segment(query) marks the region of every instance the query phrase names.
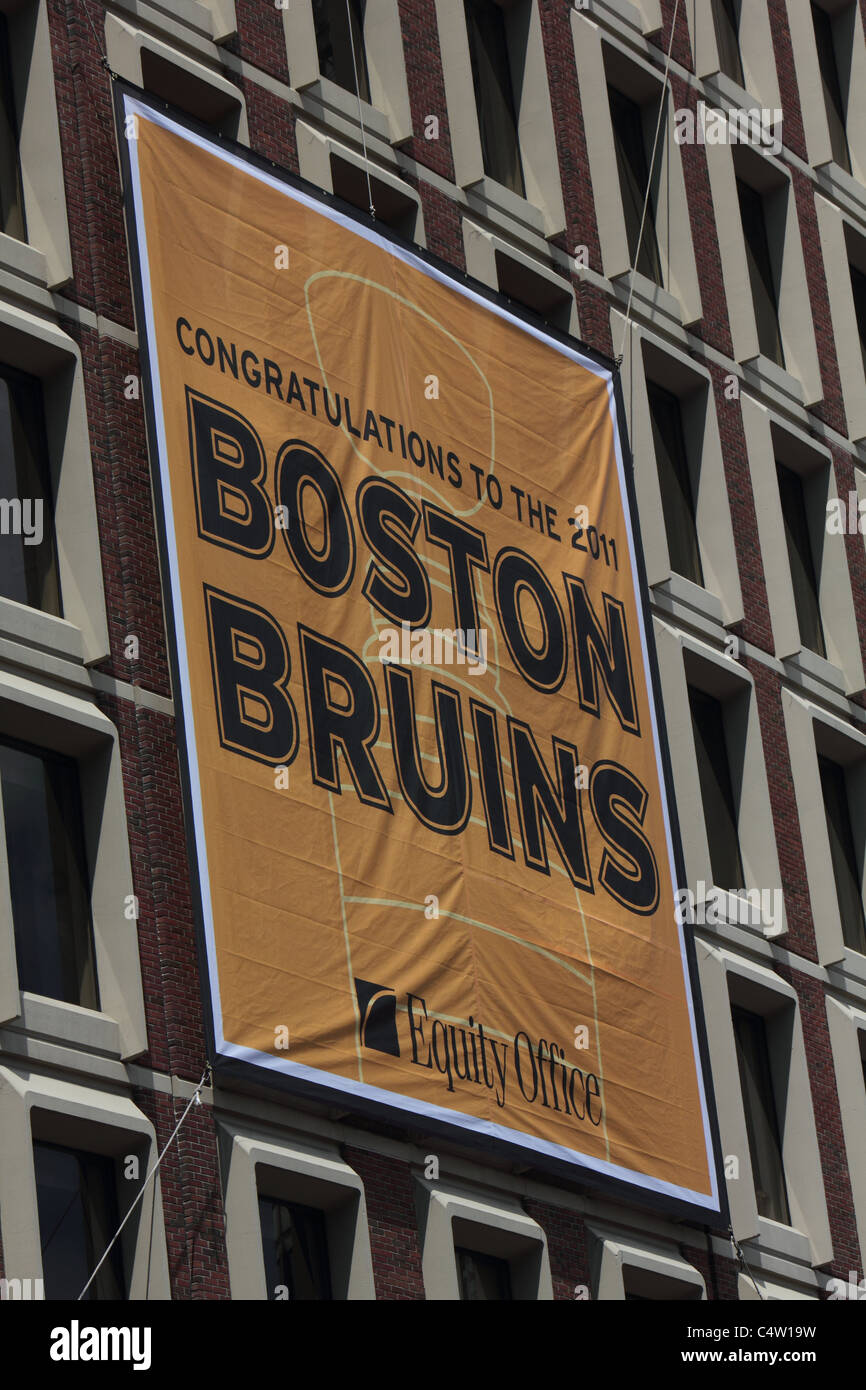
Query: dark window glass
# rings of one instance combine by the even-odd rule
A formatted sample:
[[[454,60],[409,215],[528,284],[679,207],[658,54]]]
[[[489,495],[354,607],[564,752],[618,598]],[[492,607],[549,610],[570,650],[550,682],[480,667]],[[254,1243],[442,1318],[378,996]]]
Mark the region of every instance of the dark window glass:
[[[642,111],[641,107],[613,87],[608,86],[608,90],[620,186],[625,218],[631,265],[635,266],[644,201],[650,177]],[[651,194],[648,201],[640,252],[636,265],[638,271],[657,283],[662,284],[661,265],[655,226],[654,198]]]
[[[464,1248],[457,1248],[455,1252],[457,1259],[461,1299],[469,1301],[501,1301],[513,1299],[509,1266],[506,1260]]]
[[[73,760],[25,745],[7,742],[0,743],[0,780],[20,989],[89,1008],[98,1009],[98,1002],[89,899],[90,889],[84,846],[81,802],[77,768]]]
[[[61,614],[53,520],[53,504],[50,480],[41,385],[37,380],[4,366],[0,366],[0,595],[56,615]]]
[[[811,9],[821,76],[825,108],[827,115],[833,158],[838,165],[850,173],[851,169],[849,149],[846,128],[846,107],[842,94],[834,42],[833,22],[830,16],[819,6],[813,3]]]
[[[732,1013],[742,1094],[758,1211],[761,1216],[789,1225],[790,1218],[779,1131],[779,1125],[772,1079],[765,1020],[761,1016],[732,1005]]]
[[[119,1226],[116,1165],[109,1157],[87,1153],[43,1142],[37,1141],[33,1144],[45,1296],[47,1300],[77,1300]],[[85,1296],[85,1300],[125,1300],[127,1296],[122,1259],[121,1242],[117,1240]]]
[[[506,20],[503,10],[494,0],[464,0],[473,80],[485,173],[520,196],[526,196],[517,129],[517,105],[507,43]]]
[[[313,0],[313,10],[320,74],[346,90],[358,95],[365,103],[370,101],[369,81],[364,41],[364,16],[365,0]]]
[[[802,479],[799,475],[777,462],[776,467],[790,569],[801,642],[810,650],[825,658],[826,648],[820,611],[818,585],[808,523]]]
[[[776,279],[768,238],[764,202],[761,194],[738,178],[737,187],[760,350],[762,354],[782,367],[785,365],[779,324]]]
[[[703,575],[697,534],[694,499],[683,431],[681,407],[677,397],[649,380],[647,386],[655,452],[660,484],[666,533],[672,568],[675,572],[703,586]]]
[[[739,44],[740,0],[712,0],[714,24],[721,71],[741,86],[745,85]]]
[[[866,374],[866,275],[854,266],[849,267],[857,326],[864,369]]]
[[[288,1288],[289,1299],[301,1301],[333,1300],[324,1213],[320,1210],[284,1200],[260,1195],[259,1206],[268,1297],[273,1299],[278,1285]]]
[[[18,151],[18,133],[14,102],[8,24],[5,14],[0,14],[0,231],[20,240],[26,240],[22,187]]]
[[[690,686],[689,699],[704,813],[714,884],[727,891],[745,887],[738,835],[737,816],[732,786],[724,727],[723,710],[719,701]]]
[[[832,862],[845,944],[852,950],[866,954],[866,926],[861,888],[861,877],[854,841],[844,769],[826,757],[819,756],[819,767]]]

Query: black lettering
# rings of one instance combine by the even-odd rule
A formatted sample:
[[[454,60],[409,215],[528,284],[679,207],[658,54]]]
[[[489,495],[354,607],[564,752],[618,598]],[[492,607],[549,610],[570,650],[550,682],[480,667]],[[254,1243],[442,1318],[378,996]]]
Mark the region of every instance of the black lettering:
[[[386,687],[391,721],[393,754],[400,787],[411,810],[424,825],[438,833],[450,835],[457,834],[465,828],[471,808],[471,785],[464,742],[460,696],[439,682],[433,681],[434,722],[441,772],[439,786],[431,786],[424,773],[417,728],[413,673],[390,664],[385,667]]]
[[[470,707],[475,739],[476,757],[484,807],[489,845],[492,851],[513,860],[514,852],[509,821],[497,719],[495,710],[476,700],[470,700]]]
[[[659,876],[657,863],[651,844],[634,822],[643,823],[648,800],[648,791],[631,772],[614,762],[598,762],[593,768],[590,778],[589,791],[592,810],[599,830],[607,844],[621,855],[619,861],[605,848],[599,871],[599,881],[614,899],[638,915],[647,915],[655,911],[659,900]]]
[[[288,688],[291,671],[290,655],[282,629],[266,610],[205,585],[204,592],[212,673],[220,741],[224,748],[269,765],[290,765],[298,750],[298,719]]]
[[[600,718],[598,683],[599,673],[622,729],[636,735],[640,733],[633,671],[623,603],[603,592],[607,633],[603,633],[591,603],[583,580],[564,573],[563,577],[569,601],[575,650],[575,668],[579,702],[582,709]]]
[[[341,790],[337,753],[341,748],[359,799],[364,803],[391,812],[390,800],[371,751],[377,740],[380,728],[380,704],[375,685],[364,663],[345,646],[298,623],[299,643],[303,673],[312,779],[315,783],[339,795]]]
[[[294,562],[305,581],[320,594],[335,596],[344,593],[351,583],[355,564],[355,538],[350,516],[338,476],[328,460],[314,447],[299,440],[290,440],[281,447],[275,467],[277,501],[288,509],[288,523],[281,533]],[[321,507],[324,541],[318,548],[311,545],[304,514],[303,499],[307,488],[317,494]]]
[[[502,549],[496,557],[493,580],[497,615],[515,666],[527,682],[539,691],[549,693],[559,689],[565,677],[567,661],[567,640],[564,616],[550,583],[534,560],[517,549]],[[540,621],[541,642],[535,646],[530,640],[521,599],[526,593],[530,596]]]
[[[363,586],[363,593],[379,612],[396,623],[424,627],[429,621],[431,606],[430,586],[426,571],[412,545],[420,524],[421,510],[395,483],[372,477],[365,479],[356,492],[356,507],[361,531],[368,547],[387,570],[383,570],[375,560],[370,563]]]
[[[263,486],[267,467],[263,445],[255,429],[241,414],[187,387],[186,394],[189,443],[199,536],[205,540],[255,558],[263,558],[271,552],[274,536],[274,518],[269,499]]]
[[[425,533],[428,541],[447,550],[456,627],[466,632],[477,631],[479,627],[473,568],[490,571],[485,534],[428,503],[423,502]]]
[[[554,735],[552,742],[557,772],[557,785],[553,784],[528,725],[509,717],[508,723],[512,757],[512,765],[525,859],[528,866],[544,874],[550,874],[546,840],[542,822],[547,824],[573,885],[594,891],[588,860],[587,843],[581,803],[575,785],[575,775],[579,760],[576,747]]]

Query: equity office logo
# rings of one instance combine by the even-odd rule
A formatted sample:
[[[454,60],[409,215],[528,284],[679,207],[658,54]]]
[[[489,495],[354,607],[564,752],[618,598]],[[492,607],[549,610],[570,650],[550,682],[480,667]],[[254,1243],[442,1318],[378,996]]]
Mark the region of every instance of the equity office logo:
[[[355,977],[354,981],[361,1024],[361,1041],[364,1046],[399,1058],[400,1050],[396,1020],[396,994],[392,988]]]
[[[517,1090],[525,1101],[598,1126],[602,1118],[603,1101],[600,1077],[568,1063],[564,1048],[543,1038],[535,1040],[522,1028],[511,1037],[487,1027],[470,1015],[465,1027],[428,1012],[425,999],[408,992],[406,1006],[411,1055],[403,1059],[409,1063],[440,1074],[448,1092],[453,1093],[458,1083],[485,1087],[492,1092],[497,1107],[506,1108],[507,1096]],[[361,1045],[400,1058],[401,1054],[397,1028],[397,998],[395,989],[355,977],[354,981],[361,1024]]]

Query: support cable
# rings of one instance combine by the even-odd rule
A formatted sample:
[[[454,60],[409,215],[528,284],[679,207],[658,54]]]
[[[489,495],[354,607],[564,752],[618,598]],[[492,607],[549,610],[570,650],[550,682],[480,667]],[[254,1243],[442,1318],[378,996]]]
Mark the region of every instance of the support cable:
[[[212,1076],[210,1063],[205,1068],[201,1078],[175,1128],[145,1180],[111,1240],[76,1301],[81,1301],[84,1297],[147,1188],[149,1184],[159,1169],[169,1149],[173,1143],[194,1104],[201,1105],[201,1090],[211,1083]]]
[[[369,204],[369,210],[371,217],[375,220],[375,212],[366,143],[366,136],[360,92],[358,69],[351,9],[351,0],[346,0],[347,21],[350,40],[359,122],[360,126]]]

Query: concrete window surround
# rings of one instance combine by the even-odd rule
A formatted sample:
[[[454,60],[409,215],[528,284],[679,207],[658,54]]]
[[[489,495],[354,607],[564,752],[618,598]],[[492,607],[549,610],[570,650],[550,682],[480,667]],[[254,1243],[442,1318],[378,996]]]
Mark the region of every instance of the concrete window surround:
[[[855,1219],[861,1252],[866,1249],[866,1166],[854,1156],[866,1154],[866,1094],[863,1065],[866,1054],[866,1008],[853,1006],[829,995],[825,1000],[846,1152],[848,1156]]]
[[[158,1156],[156,1134],[149,1120],[126,1096],[3,1064],[0,1068],[0,1215],[6,1278],[41,1279],[43,1275],[32,1141],[38,1139],[115,1157],[119,1167],[118,1206],[122,1218]],[[158,1174],[149,1184],[120,1238],[130,1300],[168,1300],[171,1293]],[[138,1179],[123,1180],[124,1160],[131,1154],[138,1158]]]
[[[665,585],[678,597],[721,626],[729,626],[743,619],[743,604],[712,382],[708,371],[688,355],[653,336],[640,325],[632,322],[621,369],[624,394],[648,582],[650,586]],[[697,527],[705,585],[703,589],[671,570],[646,384],[647,376],[680,398],[685,439],[690,461],[700,462],[693,475]],[[612,309],[611,324],[614,341],[624,341],[625,316]]]
[[[364,41],[371,101],[360,103],[363,122],[396,146],[422,133],[413,130],[401,28],[397,0],[366,0],[364,11]],[[358,124],[358,97],[320,74],[312,5],[293,0],[282,12],[291,86],[297,91],[334,110],[346,120]]]
[[[65,191],[46,0],[0,0],[0,11],[6,15],[9,29],[14,104],[19,134],[18,146],[27,234],[27,243],[0,234],[0,267],[56,290],[72,278],[72,264],[65,198]]]
[[[223,1172],[227,1247],[232,1299],[271,1300],[275,1293],[266,1287],[258,1197],[260,1192],[324,1210],[334,1300],[375,1300],[375,1292],[364,1189],[360,1176],[341,1159],[338,1145],[301,1137],[277,1141],[250,1129],[244,1130],[223,1120],[217,1120]]]
[[[800,669],[835,690],[849,694],[861,691],[866,684],[857,630],[844,536],[829,535],[826,531],[827,502],[838,496],[831,454],[822,444],[789,422],[774,414],[745,391],[741,396],[741,407],[776,656],[790,663],[794,675]],[[776,460],[802,476],[810,525],[827,659],[802,648],[790,571],[776,468]]]
[[[91,879],[90,900],[101,1011],[97,1012],[58,1001],[19,993],[5,836],[0,802],[0,1020],[26,1029],[31,1023],[41,1035],[93,1050],[108,1051],[127,1059],[146,1051],[147,1041],[136,919],[125,914],[133,908],[134,895],[117,731],[111,721],[86,699],[0,671],[0,735],[55,750],[78,761],[86,850]]]
[[[654,622],[664,706],[688,888],[697,895],[697,884],[714,884],[694,742],[688,692],[689,684],[716,698],[722,704],[734,797],[738,807],[738,833],[746,890],[763,890],[772,893],[782,885],[760,725],[752,678],[746,669],[689,634],[675,630],[656,618]],[[781,937],[788,929],[783,905],[781,920],[770,925],[742,924],[739,929],[760,939]]]
[[[813,406],[822,400],[823,391],[795,197],[783,163],[746,145],[708,144],[704,148],[715,215],[735,360],[748,365],[754,375],[797,407]],[[739,177],[763,196],[769,243],[781,248],[781,271],[778,289],[779,324],[786,365],[784,370],[761,354],[736,184]]]
[[[828,756],[846,769],[852,826],[857,843],[866,835],[866,734],[788,689],[783,689],[782,699],[800,827],[819,961],[824,965],[843,963],[846,969],[866,983],[866,957],[849,949],[844,941],[821,786],[818,755]]]
[[[561,331],[579,337],[579,326],[576,302],[571,284],[539,261],[527,255],[501,237],[465,217],[463,223],[463,239],[467,273],[496,291],[507,294]]]
[[[422,1266],[426,1298],[435,1301],[460,1301],[460,1287],[455,1249],[461,1246],[508,1261],[514,1300],[547,1301],[554,1299],[546,1237],[542,1227],[529,1216],[515,1199],[462,1185],[446,1179],[430,1180],[415,1173],[416,1204],[422,1236]]]
[[[359,153],[303,121],[297,120],[295,130],[300,173],[302,177],[328,192],[341,195],[342,180],[350,169],[358,172],[366,198],[366,174],[370,176],[373,200],[379,220],[399,231],[407,239],[422,247],[426,245],[422,204],[418,193],[397,175],[370,160],[365,161]],[[388,213],[382,217],[383,206]]]
[[[9,302],[0,304],[0,359],[41,379],[54,507],[54,516],[63,619],[0,598],[0,634],[23,644],[59,652],[74,660],[95,663],[110,654],[84,390],[84,370],[77,344],[58,326]]]
[[[587,1229],[590,1240],[590,1263],[592,1282],[592,1297],[599,1301],[624,1301],[628,1292],[639,1293],[642,1297],[657,1300],[684,1300],[707,1301],[705,1282],[701,1274],[677,1253],[675,1247],[661,1244],[645,1237],[638,1244],[633,1231],[621,1235],[613,1229],[587,1223]]]
[[[650,140],[653,136],[662,89],[660,71],[592,23],[583,11],[572,10],[570,17],[587,148],[605,276],[610,280],[629,275],[631,264],[606,84],[619,86],[634,101],[652,111]],[[635,272],[640,297],[658,301],[661,312],[685,325],[698,321],[703,313],[684,181],[680,147],[676,144],[674,114],[671,93],[667,92],[668,109],[657,152],[658,188],[666,191],[658,200],[656,211],[656,232],[665,284],[657,287]],[[614,351],[622,351],[616,341]]]
[[[463,0],[435,0],[456,182],[470,196],[476,209],[486,203],[534,227],[540,212],[543,236],[548,239],[563,234],[566,224],[539,8],[530,0],[515,0],[504,7],[509,25],[512,69],[522,68],[521,80],[515,82],[517,101],[517,134],[520,147],[526,193],[525,199],[498,185],[485,174],[471,66],[470,51]]]
[[[739,1241],[756,1241],[759,1250],[820,1267],[832,1262],[833,1253],[798,999],[795,990],[773,971],[697,936],[696,945],[703,1003],[724,1159],[737,1158],[739,1176],[726,1178],[733,1232]],[[792,1225],[786,1226],[758,1215],[731,1010],[732,1003],[763,1016],[767,1022],[768,1043],[779,1122],[784,1170]]]
[[[814,30],[810,8],[800,0],[786,0],[788,19],[808,157],[813,167],[830,165],[835,179],[842,183],[851,182],[852,176],[834,164]],[[848,67],[839,71],[840,85],[847,102],[846,128],[853,178],[861,184],[866,180],[866,40],[860,6],[844,0],[821,0],[821,6],[832,19],[848,11],[842,21],[849,27],[842,46],[851,61]]]
[[[719,92],[741,109],[759,106],[775,110],[781,108],[781,103],[770,19],[766,5],[751,3],[747,0],[742,4],[739,28],[739,47],[746,89],[742,88],[719,70],[719,56],[711,0],[686,0],[686,11],[694,56],[696,77],[712,77]],[[802,4],[802,0],[794,0],[795,5]]]
[[[218,130],[244,146],[250,143],[245,99],[240,88],[226,79],[219,71],[190,56],[151,33],[107,12],[104,29],[107,58],[112,70],[131,83],[148,91]],[[208,45],[202,43],[197,47],[217,65],[220,60],[219,50],[212,44],[212,53],[207,53]]]
[[[833,203],[816,192],[815,201],[832,323],[849,437],[854,441],[866,441],[866,376],[853,297],[849,266],[853,265],[866,275],[866,232]]]

